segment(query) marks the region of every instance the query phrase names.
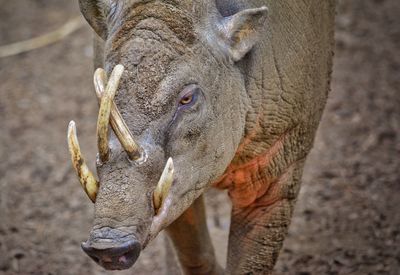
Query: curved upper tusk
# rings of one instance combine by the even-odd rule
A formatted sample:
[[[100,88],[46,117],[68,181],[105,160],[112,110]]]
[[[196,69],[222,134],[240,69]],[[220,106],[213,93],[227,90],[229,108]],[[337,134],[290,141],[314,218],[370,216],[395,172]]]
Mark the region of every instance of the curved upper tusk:
[[[100,158],[101,162],[106,162],[109,158],[108,135],[108,126],[110,122],[110,116],[112,103],[116,93],[119,83],[121,77],[124,70],[124,67],[121,65],[117,65],[113,70],[104,93],[101,99],[99,113],[97,123],[97,141]]]
[[[156,212],[160,209],[168,194],[174,178],[174,170],[173,159],[169,158],[166,164],[162,174],[153,194],[153,199],[154,205]]]
[[[104,69],[100,68],[97,68],[94,74],[94,78],[93,78],[96,95],[99,103],[100,105],[101,99],[105,91],[106,86],[105,86],[108,80],[107,75]]]
[[[137,160],[140,156],[140,148],[134,140],[132,135],[129,129],[125,123],[114,101],[111,101],[111,109],[110,122],[111,126],[126,152],[131,160]],[[100,102],[106,90],[105,85],[107,82],[107,77],[106,72],[100,68],[95,71],[94,78],[94,83],[96,95]],[[122,66],[121,64],[116,66]]]
[[[75,122],[71,121],[69,124],[67,137],[69,150],[71,155],[72,164],[79,178],[81,184],[84,190],[91,200],[93,202],[95,202],[99,186],[99,183],[89,169],[82,155],[77,137],[76,130]]]

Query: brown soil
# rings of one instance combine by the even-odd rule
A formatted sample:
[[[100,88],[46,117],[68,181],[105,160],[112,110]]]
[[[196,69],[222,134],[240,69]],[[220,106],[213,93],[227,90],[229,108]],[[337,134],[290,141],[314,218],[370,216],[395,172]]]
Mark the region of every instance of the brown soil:
[[[400,3],[396,0],[353,0],[339,2],[337,22],[337,47],[331,94],[316,141],[305,171],[303,186],[290,230],[274,274],[399,274],[400,264],[400,218],[398,207],[400,200]],[[80,188],[71,167],[66,144],[66,127],[70,119],[76,119],[82,147],[92,164],[95,156],[95,126],[97,106],[92,87],[92,54],[90,29],[85,27],[59,43],[17,56],[0,59],[0,149],[2,160],[0,164],[0,274],[162,274],[165,267],[162,235],[143,253],[139,261],[131,271],[113,273],[104,271],[93,263],[80,249],[80,243],[87,237],[93,213],[92,205]],[[77,1],[20,0],[16,1],[0,0],[0,44],[5,44],[35,36],[57,28],[70,18],[78,15]],[[216,244],[218,257],[222,263],[226,252],[226,240],[229,223],[229,208],[225,194],[213,191],[209,194],[213,199],[208,201],[209,223]]]

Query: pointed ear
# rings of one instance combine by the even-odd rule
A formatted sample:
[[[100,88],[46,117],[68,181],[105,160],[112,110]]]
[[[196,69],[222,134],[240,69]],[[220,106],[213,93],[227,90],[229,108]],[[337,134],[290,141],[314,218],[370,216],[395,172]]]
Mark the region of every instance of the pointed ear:
[[[104,41],[107,36],[107,28],[104,14],[104,10],[105,6],[109,4],[110,1],[106,0],[79,0],[79,4],[80,8],[82,14],[93,29]]]
[[[260,8],[248,9],[239,12],[231,16],[223,18],[220,24],[220,29],[222,40],[222,45],[232,60],[236,62],[243,58],[253,47],[257,43],[259,34],[264,25],[268,10],[265,6]]]

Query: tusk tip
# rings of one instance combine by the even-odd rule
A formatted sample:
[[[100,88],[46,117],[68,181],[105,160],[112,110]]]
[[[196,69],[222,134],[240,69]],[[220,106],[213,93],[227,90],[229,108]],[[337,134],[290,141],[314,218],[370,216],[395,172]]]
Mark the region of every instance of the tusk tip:
[[[115,66],[111,74],[113,75],[114,74],[118,79],[119,81],[119,77],[120,79],[125,69],[123,65],[119,64]]]
[[[102,68],[98,68],[95,70],[95,74],[99,74],[104,72],[104,69]]]
[[[76,131],[76,125],[75,121],[71,120],[68,125],[68,137],[71,133],[75,133]]]
[[[100,68],[99,68],[95,71],[93,81],[94,82],[95,92],[98,99],[101,100],[101,98],[104,93],[105,88],[107,80],[107,75],[104,69]]]
[[[173,160],[170,156],[168,160],[167,159],[167,164],[166,164],[168,171],[170,171],[174,170],[174,167]]]
[[[107,75],[104,69],[100,68],[96,69],[96,70],[94,74],[94,78],[97,79],[103,80],[105,79]]]
[[[124,66],[121,64],[119,64],[115,66],[115,70],[119,71],[123,71],[124,70]]]

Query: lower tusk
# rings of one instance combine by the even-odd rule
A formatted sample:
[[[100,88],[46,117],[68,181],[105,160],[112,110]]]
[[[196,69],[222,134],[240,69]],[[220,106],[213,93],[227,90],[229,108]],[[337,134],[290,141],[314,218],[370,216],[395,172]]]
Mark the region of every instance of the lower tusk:
[[[156,188],[154,191],[153,195],[153,199],[154,205],[156,212],[160,209],[166,198],[168,194],[174,178],[174,170],[173,159],[169,158],[164,169]]]
[[[121,65],[116,65],[111,74],[110,79],[105,90],[101,99],[100,107],[99,112],[97,124],[97,141],[100,158],[101,162],[106,162],[109,158],[108,135],[108,126],[110,122],[110,116],[112,103],[116,93],[119,83],[121,77],[124,70],[124,67]]]
[[[127,153],[130,159],[133,160],[140,158],[140,149],[134,140],[132,135],[129,129],[125,123],[114,101],[112,101],[111,106],[110,124],[122,146]],[[105,91],[105,83],[107,83],[107,75],[103,69],[100,68],[95,71],[94,78],[94,83],[96,95],[100,103]]]
[[[67,136],[69,149],[73,166],[79,178],[81,184],[84,190],[91,200],[93,202],[95,202],[99,186],[98,182],[93,175],[86,164],[81,152],[78,140],[77,138],[75,122],[71,121],[68,127],[68,132]]]

